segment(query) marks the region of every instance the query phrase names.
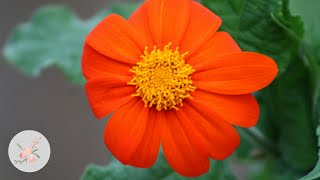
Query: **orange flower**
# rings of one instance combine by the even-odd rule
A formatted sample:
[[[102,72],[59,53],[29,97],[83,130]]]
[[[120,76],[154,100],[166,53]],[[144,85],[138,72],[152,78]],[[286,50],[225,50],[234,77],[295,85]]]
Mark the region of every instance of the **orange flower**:
[[[221,19],[196,1],[188,0],[149,0],[142,4],[131,16],[128,21],[115,14],[110,15],[97,25],[86,38],[83,55],[83,73],[87,80],[85,87],[91,107],[97,118],[102,118],[114,112],[106,126],[104,135],[105,143],[113,155],[124,164],[145,168],[152,166],[156,160],[161,145],[165,156],[168,162],[175,171],[182,175],[191,177],[200,175],[208,171],[210,165],[209,157],[218,160],[222,160],[230,156],[239,144],[240,138],[233,125],[247,128],[256,125],[259,114],[259,107],[252,93],[263,88],[272,82],[278,72],[276,63],[269,57],[253,52],[243,52],[227,32],[216,32],[222,23]]]

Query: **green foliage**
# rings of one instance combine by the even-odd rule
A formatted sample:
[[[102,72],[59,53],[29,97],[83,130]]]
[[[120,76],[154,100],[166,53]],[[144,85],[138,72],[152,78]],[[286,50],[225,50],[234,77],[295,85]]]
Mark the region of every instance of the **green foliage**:
[[[80,60],[82,44],[84,38],[89,29],[89,28],[65,7],[49,6],[38,10],[31,18],[29,22],[21,24],[14,30],[5,47],[4,52],[6,59],[20,70],[31,76],[37,76],[43,68],[47,68],[49,66],[55,65],[62,69],[65,74],[74,82],[80,83],[84,81],[81,76]]]
[[[224,19],[221,29],[230,33],[240,45],[243,50],[259,52],[273,57],[277,62],[280,71],[280,75],[273,85],[260,93],[258,97],[262,111],[258,127],[272,140],[277,144],[280,155],[279,162],[283,162],[287,169],[303,172],[310,170],[315,164],[317,159],[315,129],[314,122],[319,120],[319,118],[314,118],[314,113],[319,114],[320,74],[319,68],[313,61],[320,61],[319,51],[320,29],[317,13],[320,1],[305,1],[293,0],[291,5],[292,15],[289,10],[289,0],[273,0],[269,1],[261,0],[238,0],[234,1],[212,0],[201,0],[207,7]],[[241,157],[248,157],[248,149],[247,140],[240,145],[237,155]],[[305,35],[303,25],[302,18],[305,24]],[[303,46],[303,51],[298,51]],[[294,16],[292,14],[301,16],[302,17]]]
[[[305,176],[298,180],[311,180],[315,179],[320,178],[320,161],[319,159],[315,167],[309,174]],[[318,126],[317,131],[318,141],[318,145],[319,147],[317,148],[320,148],[320,126]],[[319,156],[320,158],[320,149],[318,154]],[[318,115],[319,117],[319,114]]]
[[[313,120],[316,124],[320,124],[320,34],[320,22],[317,15],[319,10],[320,1],[310,0],[301,1],[297,0],[291,0],[291,9],[294,14],[301,16],[304,22],[305,26],[305,33],[303,46],[304,50],[304,54],[303,56],[305,61],[308,66],[309,70],[310,79],[312,86],[312,91],[309,92],[312,96],[312,100]],[[310,180],[315,179],[320,177],[320,158],[319,158],[318,162],[315,168],[306,176],[300,180]],[[320,125],[319,125],[317,129],[318,143],[319,149],[320,147]],[[319,157],[320,157],[320,148],[318,153]]]
[[[113,13],[117,13],[127,18],[139,4],[132,4],[124,6],[124,3],[115,3],[105,10],[99,13],[91,19],[84,21],[80,19],[68,8],[61,6],[49,6],[41,8],[35,12],[28,22],[22,23],[15,28],[5,45],[3,53],[7,61],[29,76],[35,77],[39,75],[42,70],[51,66],[56,66],[61,69],[71,82],[83,85],[84,81],[81,70],[81,58],[84,39],[91,29],[108,14]]]
[[[271,157],[268,157],[264,159],[259,159],[252,161],[250,161],[250,164],[245,164],[250,167],[249,168],[249,175],[248,179],[251,180],[293,180],[298,178],[299,174],[293,172],[287,169],[283,164],[279,163],[276,159]]]
[[[314,169],[307,175],[300,179],[301,180],[310,180],[315,179],[320,177],[320,161],[319,159]],[[320,144],[320,125],[317,129],[318,143],[319,146]],[[319,154],[317,155],[320,155],[320,151]]]
[[[301,171],[308,171],[315,165],[317,158],[317,151],[315,131],[315,127],[312,120],[312,103],[310,93],[310,83],[308,70],[300,59],[297,59],[292,61],[286,73],[275,81],[266,91],[270,91],[264,94],[265,100],[268,101],[269,108],[269,112],[273,112],[273,117],[277,118],[271,121],[270,122],[278,132],[277,144],[283,159],[288,165],[288,167]]]
[[[305,40],[308,47],[314,56],[315,60],[317,60],[318,64],[320,64],[320,28],[319,13],[320,1],[318,0],[291,0],[291,4],[290,7],[293,13],[293,14],[298,15],[303,19],[305,26],[305,32],[304,40]]]
[[[115,159],[112,159],[111,163],[107,167],[102,167],[95,165],[89,165],[86,170],[82,178],[84,180],[112,180],[110,179],[125,180],[133,178],[141,180],[155,180],[159,179],[164,180],[180,180],[189,179],[191,178],[186,178],[179,175],[173,171],[166,161],[163,154],[161,152],[157,161],[153,167],[146,169],[136,168],[129,166],[125,166],[123,165]],[[192,179],[199,180],[208,180],[206,179],[215,180],[235,180],[236,178],[232,173],[227,165],[227,162],[216,162],[212,161],[210,170],[206,174]]]
[[[301,37],[303,32],[303,27],[300,19],[291,15],[288,9],[286,1],[278,0],[268,0],[270,1],[262,0],[202,0],[202,3],[222,18],[223,23],[220,29],[229,32],[240,45],[241,48],[246,51],[254,51],[269,55],[274,58],[278,65],[280,73],[284,73],[291,59],[296,55],[299,44],[299,40],[296,36]],[[286,31],[289,29],[297,32],[294,37],[290,32]],[[274,18],[281,18],[281,21],[277,20]]]

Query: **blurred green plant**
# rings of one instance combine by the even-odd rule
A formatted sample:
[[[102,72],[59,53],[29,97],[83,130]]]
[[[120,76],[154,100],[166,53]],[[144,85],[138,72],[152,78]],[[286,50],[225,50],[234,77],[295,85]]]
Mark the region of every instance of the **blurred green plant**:
[[[278,65],[280,74],[284,73],[291,60],[295,55],[299,46],[299,41],[303,33],[303,27],[302,23],[298,17],[291,16],[287,6],[286,1],[278,0],[271,0],[267,1],[263,0],[202,0],[203,4],[214,12],[223,19],[223,23],[220,29],[221,30],[229,32],[232,36],[240,45],[243,50],[250,51],[254,51],[269,55],[274,58]],[[296,37],[286,30],[288,29],[293,30],[298,37]],[[274,19],[276,18],[281,18],[281,21]]]
[[[134,178],[140,180],[151,180],[155,179],[172,180],[182,180],[187,178],[181,176],[174,172],[169,165],[168,165],[162,152],[160,152],[158,159],[154,166],[148,169],[143,169],[135,168],[130,166],[126,166],[122,164],[114,158],[112,160],[109,165],[105,167],[101,167],[96,165],[89,165],[86,170],[86,172],[81,179],[88,180],[104,180],[108,179],[125,180]],[[193,179],[200,180],[208,180],[206,179],[215,180],[235,180],[236,178],[230,169],[227,161],[223,162],[211,161],[211,167],[209,171],[205,174]]]
[[[308,180],[320,178],[320,171],[319,150],[317,146],[317,137],[320,146],[320,22],[317,15],[320,4],[320,0],[269,0],[202,0],[201,2],[223,19],[223,24],[220,29],[230,33],[244,51],[254,51],[263,53],[274,58],[280,68],[280,73],[276,80],[267,88],[255,94],[259,102],[261,110],[260,119],[256,128],[247,130],[239,129],[242,142],[233,157],[226,161],[212,161],[210,172],[196,179],[209,179],[213,180],[226,179],[237,179],[229,167],[229,162],[235,160],[244,162],[249,168],[249,180],[289,180],[303,177],[302,180]],[[68,8],[60,6],[50,6],[41,8],[33,15],[29,21],[18,26],[13,32],[4,47],[4,55],[9,63],[28,75],[35,77],[44,69],[51,66],[56,66],[62,70],[72,83],[83,84],[84,80],[81,71],[81,56],[84,39],[88,32],[101,20],[110,13],[117,13],[127,18],[139,4],[116,3],[86,21],[81,20],[74,15]],[[133,176],[138,179],[185,179],[177,174],[168,166],[161,152],[157,162],[152,168],[142,169],[125,166],[114,159],[105,167],[94,165],[89,165],[83,175],[83,180],[112,179],[128,179]]]
[[[4,47],[3,53],[7,61],[12,64],[25,74],[34,77],[38,77],[42,70],[51,66],[56,66],[63,71],[63,72],[70,81],[77,84],[83,84],[84,80],[81,69],[81,58],[84,39],[93,27],[107,15],[113,13],[120,14],[125,17],[128,17],[138,5],[138,4],[129,5],[121,3],[116,3],[86,21],[79,19],[69,8],[61,6],[49,6],[43,7],[36,11],[29,21],[21,24],[16,27],[9,38]]]

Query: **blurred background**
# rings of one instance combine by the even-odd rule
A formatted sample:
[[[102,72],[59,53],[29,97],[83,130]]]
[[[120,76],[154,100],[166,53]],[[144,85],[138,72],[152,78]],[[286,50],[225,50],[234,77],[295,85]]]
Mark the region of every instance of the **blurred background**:
[[[103,143],[103,132],[106,121],[104,120],[97,121],[91,112],[83,88],[80,86],[70,84],[59,70],[52,68],[45,71],[39,78],[33,79],[27,77],[10,65],[5,62],[1,53],[0,60],[0,159],[0,179],[7,180],[27,180],[42,179],[53,180],[60,179],[67,180],[80,179],[84,169],[87,164],[94,163],[103,165],[107,163],[108,159],[108,153]],[[33,12],[40,6],[50,4],[61,4],[66,5],[82,18],[86,18],[91,16],[111,3],[116,0],[36,0],[1,0],[0,9],[0,46],[3,47],[5,40],[16,25],[21,22],[28,20]],[[8,156],[8,146],[11,139],[20,131],[29,129],[38,131],[46,136],[51,146],[51,157],[47,165],[42,169],[35,173],[23,173],[16,169],[10,162]]]

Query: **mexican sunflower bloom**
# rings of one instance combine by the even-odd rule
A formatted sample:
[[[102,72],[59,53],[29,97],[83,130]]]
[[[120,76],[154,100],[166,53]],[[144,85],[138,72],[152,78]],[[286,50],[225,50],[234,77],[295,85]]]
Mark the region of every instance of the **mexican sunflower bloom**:
[[[223,21],[219,17],[197,2],[190,0],[147,0],[127,20],[116,14],[111,14],[103,20],[90,32],[85,41],[82,66],[84,75],[87,80],[85,87],[91,108],[97,118],[102,118],[113,112],[112,116],[105,127],[104,140],[106,146],[117,159],[124,164],[145,168],[152,166],[155,162],[161,145],[166,159],[172,168],[181,175],[191,177],[198,176],[208,171],[210,164],[209,159],[222,160],[231,155],[240,143],[240,138],[233,125],[247,128],[256,125],[259,114],[259,107],[252,93],[263,88],[272,82],[278,71],[276,63],[270,58],[264,55],[253,52],[243,52],[229,34],[225,32],[217,31]]]

